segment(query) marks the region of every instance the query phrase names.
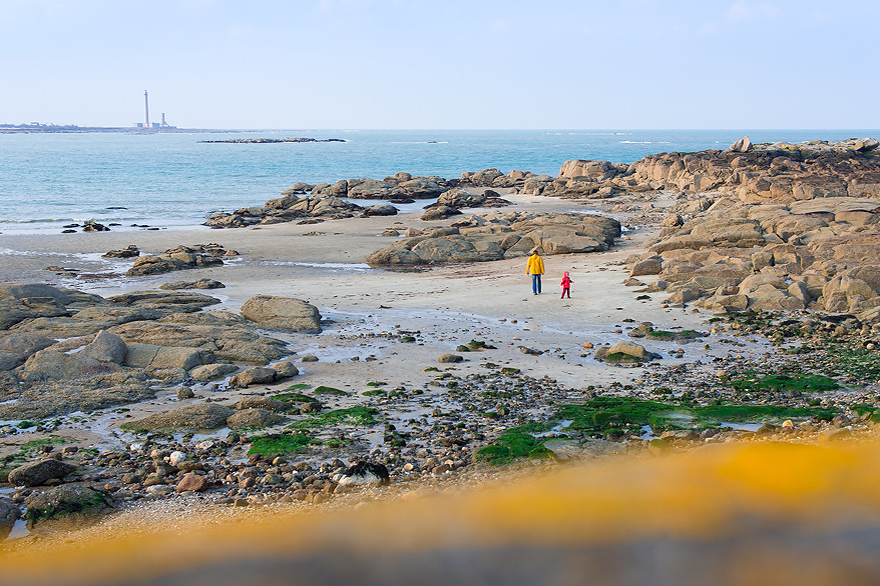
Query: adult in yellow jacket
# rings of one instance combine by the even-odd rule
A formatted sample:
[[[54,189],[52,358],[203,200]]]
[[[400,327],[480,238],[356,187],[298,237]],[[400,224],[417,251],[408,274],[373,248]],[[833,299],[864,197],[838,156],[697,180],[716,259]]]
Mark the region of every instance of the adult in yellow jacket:
[[[532,284],[533,294],[537,295],[541,293],[541,276],[544,272],[544,266],[542,257],[538,253],[537,249],[535,249],[529,258],[527,263],[526,274],[532,275]]]

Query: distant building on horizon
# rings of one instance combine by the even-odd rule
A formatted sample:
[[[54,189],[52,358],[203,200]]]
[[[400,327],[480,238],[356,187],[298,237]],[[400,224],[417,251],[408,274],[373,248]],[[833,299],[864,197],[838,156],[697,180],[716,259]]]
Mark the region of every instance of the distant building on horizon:
[[[144,122],[135,123],[135,127],[141,129],[175,129],[176,127],[167,124],[164,111],[161,115],[161,123],[154,122],[150,124],[149,115],[148,90],[145,90],[144,95],[144,111],[145,117]]]

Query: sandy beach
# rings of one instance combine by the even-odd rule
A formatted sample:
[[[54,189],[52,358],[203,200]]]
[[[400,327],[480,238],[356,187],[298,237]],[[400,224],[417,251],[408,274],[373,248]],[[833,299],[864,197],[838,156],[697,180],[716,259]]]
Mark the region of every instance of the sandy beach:
[[[156,289],[164,282],[205,277],[221,281],[227,287],[210,293],[223,301],[210,309],[238,310],[243,302],[257,294],[299,298],[314,304],[332,324],[317,338],[297,336],[298,354],[313,353],[323,360],[312,375],[343,385],[392,376],[388,383],[417,382],[437,357],[476,337],[497,343],[491,360],[517,364],[535,377],[550,376],[573,388],[633,376],[625,371],[578,357],[583,343],[614,343],[626,338],[618,333],[624,319],[699,330],[705,316],[680,309],[660,308],[660,303],[637,299],[633,288],[622,285],[628,274],[622,264],[654,230],[645,228],[626,234],[611,251],[546,257],[543,295],[533,296],[524,258],[463,265],[443,265],[413,269],[372,269],[363,263],[366,255],[394,240],[377,235],[386,228],[423,228],[438,222],[422,222],[416,213],[392,217],[333,220],[314,225],[280,224],[245,229],[74,234],[51,236],[0,236],[0,247],[20,251],[4,257],[0,281],[38,281],[108,296],[130,291]],[[136,278],[121,276],[132,261],[97,258],[105,252],[135,243],[145,254],[157,253],[180,244],[189,245],[212,242],[242,254],[224,266]],[[404,355],[385,350],[371,363],[352,363],[352,357],[365,358],[371,353],[337,336],[397,329],[423,331],[424,342],[407,348]],[[519,209],[570,212],[583,206],[553,199],[505,194]],[[95,276],[62,279],[43,269],[48,265],[75,268]],[[526,356],[517,349],[520,344],[567,355],[566,359]],[[574,280],[571,299],[560,300],[559,280],[567,269]],[[481,366],[474,358],[459,366],[469,371]]]

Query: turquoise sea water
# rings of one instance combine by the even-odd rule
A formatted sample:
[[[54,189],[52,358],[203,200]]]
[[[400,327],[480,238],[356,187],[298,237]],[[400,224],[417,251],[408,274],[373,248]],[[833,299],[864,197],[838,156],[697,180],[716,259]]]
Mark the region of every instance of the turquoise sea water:
[[[62,225],[90,219],[123,225],[113,230],[138,230],[130,224],[147,224],[168,229],[201,225],[207,213],[261,204],[296,182],[331,182],[354,177],[382,178],[400,171],[453,178],[464,172],[494,167],[505,173],[515,169],[555,176],[564,160],[587,159],[633,162],[651,153],[724,148],[747,133],[754,142],[829,140],[880,135],[876,130],[727,131],[584,131],[570,130],[490,131],[294,130],[265,132],[144,134],[126,133],[56,134],[0,134],[0,233],[60,232]],[[282,138],[288,137],[343,138],[345,143],[203,144],[198,141],[234,138]]]

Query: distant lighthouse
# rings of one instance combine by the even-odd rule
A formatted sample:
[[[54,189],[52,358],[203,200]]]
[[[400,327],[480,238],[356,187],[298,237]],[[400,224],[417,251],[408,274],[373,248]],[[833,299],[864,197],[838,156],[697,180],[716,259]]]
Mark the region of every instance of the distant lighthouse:
[[[150,128],[149,115],[148,97],[148,93],[146,89],[144,93],[145,99],[145,122],[144,127],[146,128]]]

